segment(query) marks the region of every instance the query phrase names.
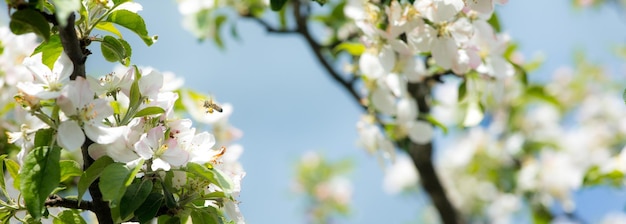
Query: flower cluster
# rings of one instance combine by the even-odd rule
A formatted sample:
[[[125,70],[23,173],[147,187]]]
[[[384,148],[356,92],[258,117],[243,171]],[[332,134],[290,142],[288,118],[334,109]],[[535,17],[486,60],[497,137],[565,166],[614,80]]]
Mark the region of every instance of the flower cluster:
[[[35,41],[34,36],[14,36],[2,27],[2,43],[6,45],[0,61],[3,65],[1,92],[3,98],[12,93],[18,105],[12,115],[21,126],[6,122],[2,126],[8,130],[9,142],[19,145],[18,161],[23,162],[24,156],[33,150],[35,135],[39,130],[52,129],[56,134],[49,146],[56,145],[78,155],[82,147],[88,146],[89,156],[95,160],[107,157],[130,168],[138,167],[137,178],[162,178],[164,182],[167,176],[174,176],[172,185],[177,187],[173,193],[177,198],[189,200],[189,192],[203,192],[199,198],[207,201],[207,206],[223,207],[228,216],[239,224],[244,222],[235,199],[239,194],[241,181],[245,173],[238,159],[244,148],[234,142],[242,133],[227,122],[233,108],[227,104],[223,108],[224,113],[206,113],[200,105],[207,97],[189,90],[181,88],[183,81],[170,73],[163,73],[151,68],[119,68],[114,72],[98,78],[93,77],[70,79],[73,69],[73,64],[63,51],[51,68],[42,63],[42,53],[26,57],[34,49]],[[188,174],[191,163],[209,167],[222,176],[226,184],[200,180]],[[197,120],[212,126],[214,134],[196,129],[190,119],[180,118],[180,111],[187,111]],[[222,191],[227,198],[205,197]],[[1,106],[7,108],[12,104],[3,99]],[[180,108],[175,108],[177,101],[182,103]],[[23,57],[23,66],[19,64]]]

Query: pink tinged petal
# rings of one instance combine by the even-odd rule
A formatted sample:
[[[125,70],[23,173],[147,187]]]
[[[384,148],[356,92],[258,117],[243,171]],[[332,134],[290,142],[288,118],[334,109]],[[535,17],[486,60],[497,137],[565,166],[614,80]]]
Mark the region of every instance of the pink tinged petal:
[[[40,99],[52,99],[60,96],[62,94],[59,92],[47,92],[44,88],[44,86],[40,84],[36,84],[32,82],[21,82],[17,84],[17,88],[24,93],[31,96],[34,96]]]
[[[423,60],[419,58],[414,59],[410,58],[406,63],[403,71],[409,82],[413,83],[420,82],[424,79],[423,78],[427,76],[427,72]]]
[[[457,43],[465,43],[469,41],[470,39],[474,34],[474,28],[467,18],[461,18],[456,21],[451,25],[450,32],[452,36],[453,36]]]
[[[470,58],[466,51],[462,49],[461,48],[458,52],[458,58],[454,62],[452,69],[455,74],[464,74],[468,72],[470,67],[469,65],[470,63]]]
[[[88,81],[82,77],[77,77],[74,81],[70,83],[70,87],[68,92],[69,96],[68,97],[72,102],[75,107],[81,108],[85,106],[94,101],[94,97],[95,93],[90,89]]]
[[[397,104],[397,115],[396,119],[398,123],[404,123],[417,119],[418,113],[417,102],[416,104],[415,100],[409,97],[404,97],[399,100]]]
[[[85,123],[84,127],[85,134],[92,140],[97,143],[102,144],[107,144],[112,143],[116,141],[123,141],[124,127],[110,127],[100,124],[91,124]]]
[[[152,161],[151,169],[153,170],[157,170],[161,169],[165,171],[169,171],[171,169],[171,165],[165,161],[159,158],[157,158]]]
[[[179,148],[175,146],[171,146],[173,147],[168,148],[163,154],[159,156],[159,158],[167,162],[173,166],[178,167],[184,165],[189,161],[190,157],[188,152]]]
[[[88,148],[88,152],[91,158],[93,158],[95,161],[103,156],[107,155],[107,149],[111,147],[109,145],[105,145],[94,143],[95,144],[91,144]],[[113,159],[117,161],[116,159],[112,157]]]
[[[373,91],[371,98],[372,98],[372,103],[376,109],[388,115],[392,115],[396,114],[395,99],[389,90],[384,88],[377,88],[377,89]]]
[[[408,134],[410,139],[415,143],[422,144],[426,144],[432,141],[434,134],[434,129],[430,123],[424,121],[416,120],[418,121],[414,121],[409,124],[409,129]]]
[[[154,154],[153,148],[152,147],[147,138],[147,134],[143,133],[145,134],[142,134],[139,140],[134,145],[134,149],[135,151],[141,158],[146,159],[151,159]]]
[[[100,122],[104,119],[110,116],[114,113],[113,109],[108,101],[103,99],[94,99],[90,105],[93,105],[93,109],[92,107],[90,116],[93,118],[89,121],[96,122]]]
[[[456,60],[458,56],[456,42],[452,38],[448,37],[441,37],[433,40],[432,53],[433,57],[438,65],[445,69],[450,69],[452,66],[453,60]]]
[[[157,95],[159,91],[163,85],[163,75],[159,72],[153,69],[149,68],[145,70],[144,69],[144,74],[139,81],[139,88],[142,95],[147,96],[152,99],[156,99]]]
[[[75,150],[81,147],[85,140],[85,136],[82,130],[76,121],[68,120],[61,123],[58,128],[57,140],[60,146],[66,149],[71,150]]]

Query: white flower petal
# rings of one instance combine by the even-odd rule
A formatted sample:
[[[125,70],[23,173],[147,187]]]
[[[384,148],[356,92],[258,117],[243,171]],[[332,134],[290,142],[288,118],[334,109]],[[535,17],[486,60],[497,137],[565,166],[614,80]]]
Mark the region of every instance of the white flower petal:
[[[396,113],[395,100],[395,99],[392,94],[388,89],[382,88],[380,88],[380,87],[373,91],[371,98],[372,98],[372,103],[376,109],[377,109],[383,113],[390,115],[394,115]]]
[[[107,144],[112,143],[119,140],[121,141],[123,136],[124,128],[122,127],[110,127],[100,124],[91,124],[85,123],[84,127],[85,133],[90,139],[97,143],[102,144]]]
[[[422,144],[426,144],[432,141],[434,134],[434,129],[430,123],[423,121],[418,120],[418,121],[411,122],[409,126],[409,132],[408,134],[410,139],[415,143]]]
[[[70,150],[75,150],[80,149],[85,140],[84,134],[77,122],[72,120],[68,120],[61,123],[58,128],[57,139],[59,145],[64,148]]]
[[[397,116],[396,118],[397,122],[401,124],[404,123],[417,119],[418,113],[417,102],[416,104],[415,100],[409,97],[404,97],[399,100],[397,104]]]

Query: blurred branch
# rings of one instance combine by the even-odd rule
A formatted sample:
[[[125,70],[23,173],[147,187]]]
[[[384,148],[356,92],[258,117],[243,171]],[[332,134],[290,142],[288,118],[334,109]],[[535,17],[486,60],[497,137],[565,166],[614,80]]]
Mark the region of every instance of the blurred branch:
[[[367,105],[362,104],[362,98],[357,92],[355,85],[359,78],[355,76],[348,78],[343,78],[338,71],[336,71],[324,55],[324,52],[328,52],[338,45],[338,41],[327,46],[324,46],[318,43],[310,33],[308,23],[310,7],[308,2],[303,4],[298,0],[291,1],[293,8],[293,15],[296,22],[296,30],[279,30],[274,28],[265,21],[251,15],[241,15],[245,18],[254,20],[265,28],[269,33],[277,33],[298,34],[304,37],[308,46],[313,52],[316,58],[329,75],[346,90],[364,111],[368,111]],[[443,223],[463,223],[456,210],[448,199],[432,162],[432,157],[433,147],[432,143],[421,145],[412,143],[409,147],[408,151],[419,173],[422,186],[428,194],[438,211]],[[411,84],[410,91],[419,104],[419,108],[421,112],[428,113],[429,107],[427,100],[430,94],[430,89],[428,85],[433,81],[441,82],[441,76],[435,76],[419,84]],[[379,126],[383,125],[381,121],[377,120]]]

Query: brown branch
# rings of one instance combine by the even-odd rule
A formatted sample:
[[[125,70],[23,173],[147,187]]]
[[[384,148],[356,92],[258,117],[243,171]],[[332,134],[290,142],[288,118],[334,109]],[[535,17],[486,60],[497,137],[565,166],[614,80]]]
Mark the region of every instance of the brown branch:
[[[438,211],[443,223],[464,223],[446,195],[445,189],[442,185],[432,162],[433,147],[432,143],[423,145],[411,143],[408,149],[408,152],[418,170],[420,177],[422,186],[428,194]],[[369,108],[361,103],[362,98],[357,92],[354,85],[358,79],[356,76],[349,79],[344,79],[331,65],[322,54],[327,50],[334,48],[339,43],[335,42],[327,46],[323,46],[316,41],[312,36],[309,30],[308,23],[309,4],[303,4],[298,0],[292,1],[294,18],[297,26],[295,33],[302,35],[305,39],[307,44],[314,53],[316,58],[331,77],[337,82],[352,96],[362,109],[367,110]],[[444,72],[445,74],[436,75],[428,78],[421,83],[417,84],[410,84],[409,89],[413,96],[417,101],[421,112],[428,113],[430,108],[427,100],[430,94],[429,82],[437,81],[441,82],[440,78],[449,72]],[[277,30],[261,19],[250,15],[245,15],[242,17],[255,20],[269,32],[274,33],[282,33],[293,34],[293,30]],[[382,126],[382,123],[378,120],[378,124]]]
[[[446,194],[445,189],[441,183],[433,164],[433,147],[432,142],[427,144],[418,144],[411,142],[408,149],[408,152],[419,173],[421,181],[420,182],[425,191],[427,192],[436,208],[443,223],[449,224],[458,223],[464,223],[451,203]],[[430,86],[430,82],[425,81],[420,83],[409,84],[408,89],[412,97],[416,99],[420,113],[429,113],[430,107],[428,100],[431,91]]]
[[[74,80],[79,76],[85,78],[86,74],[85,65],[86,57],[83,53],[84,49],[84,46],[81,46],[78,37],[74,28],[75,20],[75,14],[72,12],[68,18],[68,21],[65,27],[59,27],[59,34],[64,51],[71,60],[73,62],[74,70],[69,79]]]
[[[58,196],[60,195],[53,194],[55,195],[51,195],[47,198],[45,202],[45,206],[52,207],[61,207],[74,209],[91,210],[92,210],[92,202],[88,201],[81,201],[79,205],[78,200],[73,199],[69,199]]]
[[[87,41],[80,41],[75,30],[75,15],[73,12],[68,18],[67,25],[64,27],[59,27],[59,34],[64,51],[73,63],[74,69],[70,79],[74,80],[78,77],[86,78],[86,71],[85,64],[88,51],[86,48]],[[89,191],[92,198],[92,207],[91,211],[95,213],[99,223],[104,224],[113,223],[111,213],[108,202],[104,201],[102,198],[102,194],[98,186],[100,179],[96,179],[89,187]],[[86,170],[94,161],[89,155],[88,148],[93,142],[87,137],[81,148],[83,160],[83,170]]]

